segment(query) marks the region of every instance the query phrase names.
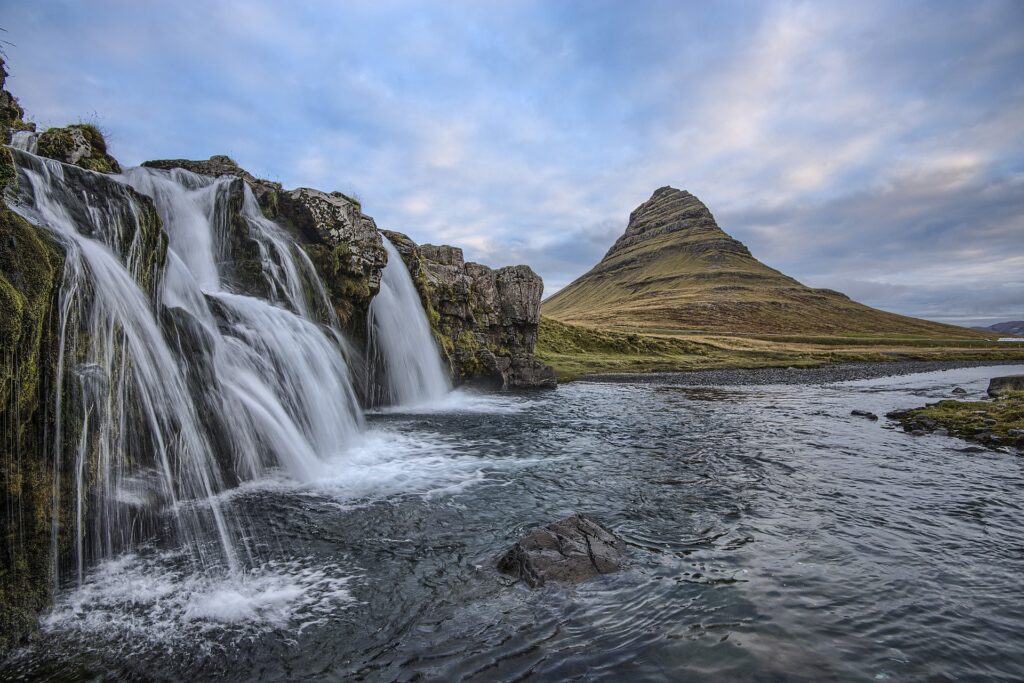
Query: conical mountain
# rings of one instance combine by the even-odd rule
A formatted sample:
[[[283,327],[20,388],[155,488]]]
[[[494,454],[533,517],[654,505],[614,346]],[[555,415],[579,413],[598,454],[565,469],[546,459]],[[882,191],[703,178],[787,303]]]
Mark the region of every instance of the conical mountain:
[[[810,288],[757,260],[743,244],[722,230],[707,207],[694,194],[664,186],[631,213],[627,229],[595,267],[543,303],[543,314],[559,321],[607,329],[646,332],[703,332],[753,334],[812,334],[895,333],[928,336],[972,336],[969,330],[889,313],[862,305],[833,290]]]

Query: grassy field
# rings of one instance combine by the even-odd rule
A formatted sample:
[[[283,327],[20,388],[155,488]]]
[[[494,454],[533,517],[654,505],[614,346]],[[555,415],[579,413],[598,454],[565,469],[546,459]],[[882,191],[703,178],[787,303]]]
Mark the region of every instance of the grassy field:
[[[629,372],[680,371],[725,368],[806,367],[847,362],[879,362],[903,360],[989,360],[993,361],[1024,360],[1024,345],[1008,346],[973,335],[966,338],[899,334],[780,336],[767,335],[650,333],[610,331],[562,323],[542,316],[536,354],[555,369],[562,382],[587,374]]]

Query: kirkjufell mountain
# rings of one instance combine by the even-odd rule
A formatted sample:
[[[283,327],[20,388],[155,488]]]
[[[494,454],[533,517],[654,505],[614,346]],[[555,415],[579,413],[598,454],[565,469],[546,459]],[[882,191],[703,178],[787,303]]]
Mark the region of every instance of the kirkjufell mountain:
[[[811,288],[757,260],[745,245],[722,230],[705,204],[689,192],[667,186],[661,188],[631,213],[627,228],[595,267],[545,301],[542,313],[558,321],[606,329],[648,332],[689,332],[780,334],[898,333],[920,335],[969,336],[973,333],[961,328],[884,312],[859,303],[834,290]]]

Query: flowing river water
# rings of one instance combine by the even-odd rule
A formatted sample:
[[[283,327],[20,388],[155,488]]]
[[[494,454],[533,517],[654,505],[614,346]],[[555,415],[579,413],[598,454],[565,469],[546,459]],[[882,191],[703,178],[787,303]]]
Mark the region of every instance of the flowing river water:
[[[1024,366],[962,369],[839,383],[704,387],[657,381],[570,384],[548,392],[483,396],[457,392],[425,409],[371,413],[366,431],[312,483],[276,470],[220,495],[219,505],[258,536],[260,563],[232,576],[198,573],[171,544],[152,543],[89,569],[82,584],[60,593],[36,640],[0,665],[0,679],[304,680],[439,681],[684,680],[739,681],[1024,680],[1024,459],[1013,453],[982,450],[954,438],[910,435],[849,414],[855,407],[878,413],[948,397],[955,385],[980,398],[990,376],[1024,372]],[[493,560],[526,530],[576,512],[591,516],[627,539],[630,559],[626,570],[581,584],[530,589],[496,572]]]

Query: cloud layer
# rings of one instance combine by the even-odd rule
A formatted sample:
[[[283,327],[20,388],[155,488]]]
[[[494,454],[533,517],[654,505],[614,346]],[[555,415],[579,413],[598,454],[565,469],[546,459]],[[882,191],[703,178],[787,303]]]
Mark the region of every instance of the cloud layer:
[[[297,3],[218,1],[166,3],[158,8],[135,2],[78,3],[43,0],[5,8],[11,88],[43,126],[94,118],[111,133],[113,151],[123,162],[229,153],[250,171],[285,183],[356,192],[380,224],[425,241],[458,243],[471,258],[493,265],[526,261],[544,276],[549,294],[591,267],[624,228],[629,211],[665,183],[688,189],[704,199],[724,227],[770,265],[814,286],[831,287],[888,310],[957,322],[1024,317],[1024,4],[1013,0],[962,2],[764,3],[593,2]]]

